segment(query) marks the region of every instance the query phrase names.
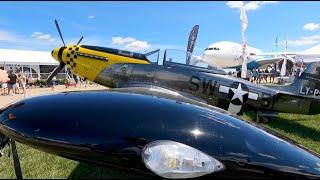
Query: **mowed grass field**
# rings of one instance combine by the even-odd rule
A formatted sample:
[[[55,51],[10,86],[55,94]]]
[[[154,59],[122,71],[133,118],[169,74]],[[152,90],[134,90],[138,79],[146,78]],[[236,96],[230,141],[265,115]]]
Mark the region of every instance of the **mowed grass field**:
[[[17,146],[24,178],[140,178],[139,176],[126,172],[93,165],[70,160],[54,155],[39,151],[24,145],[17,143]],[[289,138],[308,148],[320,153],[320,115],[305,115],[283,114],[279,114],[278,118],[265,124],[261,124],[261,125]],[[0,178],[15,178],[12,158],[8,158],[8,148],[7,146],[5,154],[0,160]],[[246,120],[251,121],[255,114],[253,113],[246,113],[241,117]]]

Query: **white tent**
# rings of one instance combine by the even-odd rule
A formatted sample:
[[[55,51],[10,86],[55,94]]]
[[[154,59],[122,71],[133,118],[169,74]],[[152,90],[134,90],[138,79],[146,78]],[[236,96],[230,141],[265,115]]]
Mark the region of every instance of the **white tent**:
[[[27,65],[58,65],[59,63],[53,59],[50,52],[40,51],[21,50],[7,49],[0,49],[0,64],[8,64]]]
[[[41,51],[21,50],[9,49],[0,49],[0,67],[4,67],[5,70],[20,68],[24,71],[23,69],[27,69],[28,72],[26,72],[29,76],[32,71],[36,71],[37,77],[41,78],[40,74],[43,72],[40,72],[40,65],[48,65],[57,66],[59,63],[53,59],[52,55],[51,57],[51,52]]]

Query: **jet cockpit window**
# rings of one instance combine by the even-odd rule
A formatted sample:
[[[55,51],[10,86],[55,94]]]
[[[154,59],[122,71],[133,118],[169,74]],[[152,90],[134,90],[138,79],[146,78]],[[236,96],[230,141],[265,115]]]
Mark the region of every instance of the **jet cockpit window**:
[[[221,50],[217,47],[212,47],[214,48],[207,48],[204,50]]]

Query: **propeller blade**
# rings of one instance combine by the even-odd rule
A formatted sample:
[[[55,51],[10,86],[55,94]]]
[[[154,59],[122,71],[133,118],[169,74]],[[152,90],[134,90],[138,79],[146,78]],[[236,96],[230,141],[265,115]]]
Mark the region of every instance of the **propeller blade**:
[[[48,83],[52,80],[54,76],[56,76],[58,72],[59,72],[64,68],[65,64],[64,62],[60,61],[59,67],[58,65],[54,70],[49,76],[47,80],[47,84]]]
[[[77,45],[79,45],[83,38],[83,36],[81,36],[81,37],[77,43]]]
[[[61,39],[64,45],[65,46],[66,46],[61,32],[59,25],[57,21],[58,20],[55,20],[55,24],[58,31]]]

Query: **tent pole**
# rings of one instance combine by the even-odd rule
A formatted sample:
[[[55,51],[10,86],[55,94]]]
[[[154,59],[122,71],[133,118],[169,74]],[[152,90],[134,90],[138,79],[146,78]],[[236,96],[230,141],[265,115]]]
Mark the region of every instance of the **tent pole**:
[[[30,65],[29,64],[29,69],[30,73],[29,74],[31,78],[33,78],[32,75],[32,70]]]

